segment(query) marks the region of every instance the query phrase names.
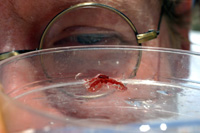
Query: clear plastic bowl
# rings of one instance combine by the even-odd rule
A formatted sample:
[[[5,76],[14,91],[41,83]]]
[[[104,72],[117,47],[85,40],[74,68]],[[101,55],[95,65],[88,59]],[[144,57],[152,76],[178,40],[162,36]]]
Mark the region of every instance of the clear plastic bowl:
[[[10,58],[0,62],[0,80],[2,89],[0,98],[1,112],[0,116],[1,124],[1,132],[94,132],[159,132],[163,131],[170,132],[196,132],[200,130],[200,104],[199,100],[200,94],[200,69],[200,54],[187,51],[160,48],[121,46],[91,46],[89,47],[76,47],[56,48],[28,53]],[[126,90],[119,90],[119,81],[128,89]],[[88,91],[88,87],[92,86],[99,90],[92,92]],[[107,75],[109,78],[94,77],[99,74]],[[95,84],[91,83],[98,80]]]

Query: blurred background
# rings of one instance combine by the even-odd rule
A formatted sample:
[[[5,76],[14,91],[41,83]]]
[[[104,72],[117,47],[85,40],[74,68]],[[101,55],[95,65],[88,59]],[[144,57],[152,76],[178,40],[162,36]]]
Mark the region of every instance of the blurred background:
[[[200,0],[193,0],[192,16],[192,21],[191,30],[189,34],[191,45],[191,51],[193,51],[200,52]]]

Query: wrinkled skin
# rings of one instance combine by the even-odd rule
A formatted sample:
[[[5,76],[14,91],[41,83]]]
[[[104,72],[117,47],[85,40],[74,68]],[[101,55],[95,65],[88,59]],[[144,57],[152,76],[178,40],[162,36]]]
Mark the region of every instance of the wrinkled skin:
[[[38,48],[41,36],[46,26],[51,19],[57,14],[63,10],[75,4],[82,2],[89,1],[87,0],[47,0],[43,1],[39,0],[2,0],[0,7],[1,12],[0,13],[0,53],[14,50],[33,49]],[[128,16],[134,24],[138,31],[138,33],[142,33],[147,31],[150,29],[157,29],[158,21],[160,16],[161,6],[161,0],[149,0],[147,3],[147,0],[93,0],[93,2],[97,2],[109,5],[114,7],[118,9]],[[96,110],[97,112],[91,109],[92,107],[96,106],[95,103],[96,101],[98,106],[110,106],[114,103],[105,102],[110,98],[106,97],[108,98],[102,100],[98,104],[98,100],[93,101],[83,104],[75,104],[76,108],[83,111],[77,114],[72,111],[74,110],[64,111],[69,106],[73,106],[69,103],[64,106],[66,107],[57,107],[57,105],[52,105],[52,110],[56,110],[55,112],[61,113],[65,115],[71,115],[76,118],[97,117],[97,118],[101,117],[101,112],[104,112],[103,117],[112,119],[112,123],[125,123],[137,120],[135,118],[128,120],[123,119],[128,117],[127,114],[130,110],[126,110],[126,112],[116,109],[116,107],[110,108],[105,113],[103,109]],[[4,70],[2,74],[3,80],[3,85],[12,90],[17,88],[18,86],[22,86],[23,84],[34,80],[34,75],[40,74],[39,73],[31,62],[24,61],[14,66],[10,66]],[[165,16],[162,20],[160,35],[157,38],[153,40],[143,44],[145,46],[170,47],[170,34]],[[138,77],[141,78],[149,77],[154,78],[158,71],[158,55],[157,54],[151,55],[154,60],[153,66],[151,60],[146,60],[146,64],[141,64]],[[115,97],[119,97],[119,99],[131,94],[128,92],[124,92],[120,95],[118,92]],[[171,73],[168,60],[163,57],[163,60],[166,60],[166,69]],[[142,96],[148,100],[149,94],[145,94]],[[49,100],[60,100],[56,97],[53,97]],[[142,68],[146,67],[146,65],[149,65],[148,69],[143,70]],[[127,71],[132,66],[127,65]],[[143,59],[145,61],[145,57],[150,55],[144,55]],[[116,116],[120,116],[119,119],[115,119]],[[149,93],[150,89],[145,93]],[[49,93],[56,93],[54,92],[46,92]],[[91,107],[91,108],[83,108],[86,107]],[[61,110],[60,112],[55,109]],[[15,69],[19,67],[21,69]],[[183,12],[181,7],[181,11]],[[57,92],[58,94],[61,92]],[[114,121],[117,120],[118,122]]]

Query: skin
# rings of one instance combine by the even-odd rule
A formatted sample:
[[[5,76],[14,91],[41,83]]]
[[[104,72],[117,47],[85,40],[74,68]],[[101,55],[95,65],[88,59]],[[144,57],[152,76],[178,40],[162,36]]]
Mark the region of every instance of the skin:
[[[88,0],[47,0],[43,1],[39,0],[3,0],[0,5],[0,18],[0,53],[14,50],[33,49],[38,48],[41,36],[46,26],[51,19],[57,14],[63,10],[75,4],[82,2],[86,2]],[[95,2],[106,4],[116,8],[121,11],[125,14],[131,19],[138,31],[138,33],[146,32],[150,29],[157,29],[158,21],[160,16],[161,6],[161,0],[149,0],[148,2],[145,0],[92,0]],[[105,110],[100,109],[96,112],[90,109],[96,106],[110,106],[109,110],[104,113],[104,116],[108,116],[112,119],[112,123],[119,123],[117,122],[126,123],[136,121],[139,119],[137,118],[133,118],[126,120],[122,119],[128,117],[127,114],[130,110],[127,109],[125,112],[119,110],[115,107],[112,107],[113,103],[106,103],[110,100],[108,96],[100,101],[96,100],[88,102],[84,104],[80,105],[77,103],[73,104],[67,103],[62,107],[57,107],[57,105],[52,105],[53,108],[47,111],[52,111],[58,114],[71,115],[77,118],[94,117],[100,117],[102,112]],[[37,61],[34,65],[31,61],[23,61],[11,66],[5,67],[1,78],[2,80],[2,84],[6,86],[8,90],[4,91],[12,91],[25,84],[30,82],[35,81],[35,77],[31,75],[36,75],[41,77],[45,75],[40,75],[42,69],[35,68],[38,67]],[[157,54],[149,55],[147,54],[143,54],[143,61],[140,65],[140,69],[138,71],[137,78],[142,79],[150,78],[155,80],[160,67],[166,68],[170,74],[171,72],[168,60],[163,57],[163,61],[167,61],[165,66],[158,66],[159,58],[158,60],[159,55]],[[160,35],[155,39],[143,44],[145,46],[167,47],[171,47],[170,33],[168,23],[167,25],[166,17],[163,17],[162,22],[160,29]],[[112,95],[116,100],[118,100],[124,97],[127,97],[134,93],[136,99],[144,98],[148,99],[148,98],[152,99],[156,98],[150,96],[151,89],[148,89],[144,92],[146,93],[136,94],[140,92],[133,91],[118,92]],[[65,109],[70,106],[75,106],[79,110],[83,111],[80,113],[76,114],[71,110],[67,112]],[[48,110],[39,103],[37,105],[33,105],[44,110]],[[49,100],[54,101],[59,101],[59,98],[53,97]],[[132,71],[132,66],[127,66],[127,71]],[[26,120],[30,120],[32,116],[27,115]],[[154,59],[154,63],[151,62],[147,57]],[[83,67],[87,68],[89,66],[86,64],[79,64],[84,66]],[[12,124],[9,126],[15,128],[15,123],[13,126]],[[60,39],[56,37],[51,40],[54,40]],[[54,108],[57,108],[61,110],[61,112],[58,111]],[[53,66],[48,68],[54,70]],[[121,116],[116,120],[116,116]],[[123,106],[124,102],[119,105]],[[61,32],[57,32],[58,36]],[[180,8],[182,13],[183,8]],[[108,67],[107,69],[113,69]],[[84,108],[86,107],[92,107],[90,108]],[[82,58],[81,54],[79,57]],[[54,93],[52,92],[46,92],[49,93]],[[116,28],[114,27],[112,30]]]
[[[0,27],[1,31],[0,36],[0,52],[5,52],[20,49],[32,49],[37,48],[43,31],[45,27],[52,18],[58,13],[73,4],[81,3],[78,1],[74,1],[72,2],[68,0],[54,1],[49,0],[44,2],[40,1],[32,1],[26,2],[22,0],[16,1],[8,1],[2,2],[1,7],[2,12],[0,14],[1,18],[0,23],[1,23]],[[160,3],[158,0],[154,1],[152,0],[147,6],[145,0],[139,1],[131,1],[130,5],[134,6],[128,6],[126,1],[95,1],[99,2],[113,6],[125,13],[134,23],[137,28],[139,33],[145,32],[149,29],[156,29],[160,12]],[[156,40],[149,45],[157,44],[158,40]],[[146,14],[144,17],[141,12],[145,12]],[[80,1],[85,3],[85,0]],[[156,7],[152,9],[151,6]],[[125,6],[127,10],[124,11]],[[143,22],[148,22],[148,26],[147,24]],[[137,11],[137,16],[135,15]],[[155,14],[150,13],[152,12]]]
[[[1,31],[0,32],[0,52],[5,52],[14,50],[31,49],[37,49],[40,41],[40,38],[45,27],[52,18],[57,14],[68,7],[75,4],[82,2],[86,2],[86,0],[76,1],[66,0],[56,1],[51,1],[51,0],[43,2],[44,1],[29,1],[28,3],[22,0],[16,1],[6,1],[2,3],[0,7],[2,11],[0,14],[1,18],[0,21],[1,25],[0,26]],[[161,4],[159,0],[151,0],[147,5],[146,0],[141,0],[131,1],[127,0],[121,1],[116,1],[98,0],[93,2],[98,2],[112,6],[118,9],[126,14],[133,22],[139,33],[142,33],[148,31],[148,29],[156,29],[157,27],[161,8]],[[34,75],[33,71],[29,71],[29,68],[34,68],[31,63],[27,62],[23,62],[25,63],[20,63],[18,67],[24,68],[16,71],[12,71],[13,66],[6,68],[6,79],[4,76],[4,82],[10,82],[9,78],[10,76],[14,78],[18,75],[24,75],[17,78],[14,83],[9,85],[8,88],[13,88],[13,89],[17,86],[21,86],[25,82],[33,80],[29,75]],[[170,44],[166,28],[164,19],[161,28],[161,33],[158,38],[143,44],[145,46],[159,46],[163,45],[168,48]],[[163,31],[166,35],[161,35]],[[145,14],[147,15],[143,15],[143,11]],[[154,7],[156,8],[149,8]]]

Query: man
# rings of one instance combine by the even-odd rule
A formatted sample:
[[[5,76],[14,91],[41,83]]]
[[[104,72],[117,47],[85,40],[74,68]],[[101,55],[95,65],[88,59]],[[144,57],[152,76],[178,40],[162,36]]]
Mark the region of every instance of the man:
[[[2,1],[0,7],[1,11],[0,16],[1,16],[0,23],[1,23],[0,28],[0,53],[6,52],[14,50],[25,50],[34,49],[38,48],[39,41],[44,30],[49,21],[57,14],[63,10],[75,4],[87,1],[88,0],[71,0],[49,1],[26,1],[20,0],[14,1],[11,0],[7,1]],[[153,41],[143,45],[150,46],[182,48],[189,49],[188,44],[185,44],[187,39],[186,34],[187,36],[188,27],[179,27],[183,22],[188,21],[188,14],[190,10],[191,4],[190,0],[186,1],[176,0],[178,1],[170,0],[164,0],[164,15],[160,29],[161,29],[159,37]],[[97,2],[109,5],[114,7],[121,11],[129,17],[134,24],[138,31],[138,33],[142,33],[147,31],[150,29],[156,29],[158,24],[159,19],[161,10],[162,1],[159,0],[147,2],[146,0],[139,1],[137,0],[132,1],[126,0],[116,1],[112,0],[108,1],[96,0],[92,2]],[[179,34],[185,38],[184,43],[182,39],[175,43],[170,42],[173,38],[174,34]],[[174,30],[178,33],[174,33],[173,29]]]
[[[144,33],[151,29],[160,29],[159,35],[157,38],[141,44],[145,46],[176,48],[189,49],[189,45],[187,39],[188,26],[190,14],[191,1],[171,0],[152,0],[148,1],[144,0],[120,0],[116,1],[112,0],[95,0],[91,1],[114,7],[124,13],[133,23],[136,28],[138,33]],[[32,1],[19,0],[11,1],[5,0],[1,2],[0,9],[1,10],[0,15],[1,16],[0,23],[0,53],[9,52],[13,50],[31,50],[39,48],[41,37],[45,28],[54,17],[56,15],[65,9],[77,4],[84,2],[89,2],[86,0],[65,0],[53,1],[49,0],[45,1],[36,0]],[[120,28],[121,25],[115,25],[106,19],[111,20],[114,18],[106,17],[105,21],[99,18],[101,26],[97,28],[89,25],[81,27],[83,24],[78,22],[85,22],[91,19],[91,21],[86,22],[93,25],[92,21],[93,19],[89,17],[95,15],[92,11],[89,15],[82,12],[75,12],[73,16],[69,14],[69,19],[63,24],[70,23],[70,27],[62,27],[61,31],[69,31],[63,35],[67,35],[67,39],[60,38],[61,34],[55,34],[46,39],[49,40],[52,47],[83,45],[92,45],[97,43],[101,43],[102,39],[110,40],[121,44],[121,42],[129,42],[129,33],[122,30],[126,28]],[[27,81],[31,81],[32,79],[31,75],[36,74],[34,67],[36,66],[30,62],[24,62],[14,67],[12,66],[5,69],[2,80],[4,85],[7,84],[7,88],[13,90],[17,88]],[[152,78],[156,77],[158,59],[153,63],[145,73],[143,69],[138,70],[138,77],[152,76]],[[112,114],[112,109],[102,117],[110,116],[114,123],[118,123],[113,116],[120,116],[119,120],[122,120],[127,114],[118,110],[119,112],[114,111]],[[98,36],[101,32],[100,38],[94,41],[94,40],[83,39],[85,33],[94,34],[91,36],[97,35],[95,31],[98,31]],[[84,118],[85,116],[81,113],[76,113],[71,110],[68,112],[61,112],[64,114],[69,114],[78,118]],[[87,117],[93,117],[95,114],[90,114],[90,110],[78,106],[76,107],[84,110],[82,111],[88,113]],[[86,108],[94,104],[91,102],[85,104]],[[120,40],[118,35],[124,35],[125,39]],[[131,119],[120,122],[125,123],[135,120]],[[122,34],[115,33],[113,29],[117,29]],[[79,19],[83,16],[89,19]],[[76,36],[81,34],[81,40]],[[103,36],[101,33],[110,33]],[[162,5],[164,5],[163,10],[163,17],[162,14]],[[141,63],[141,68],[146,65]],[[95,16],[94,21],[99,19]],[[156,59],[154,57],[152,54],[152,59]],[[107,30],[110,26],[112,29]],[[102,27],[104,23],[106,27]],[[63,107],[55,107],[59,109]],[[144,54],[143,57],[148,56]],[[98,113],[97,118],[100,117]],[[102,18],[102,15],[98,16]],[[127,37],[128,41],[125,41]],[[52,93],[51,91],[46,93]],[[57,98],[52,100],[58,100]],[[21,69],[16,69],[18,67]]]

